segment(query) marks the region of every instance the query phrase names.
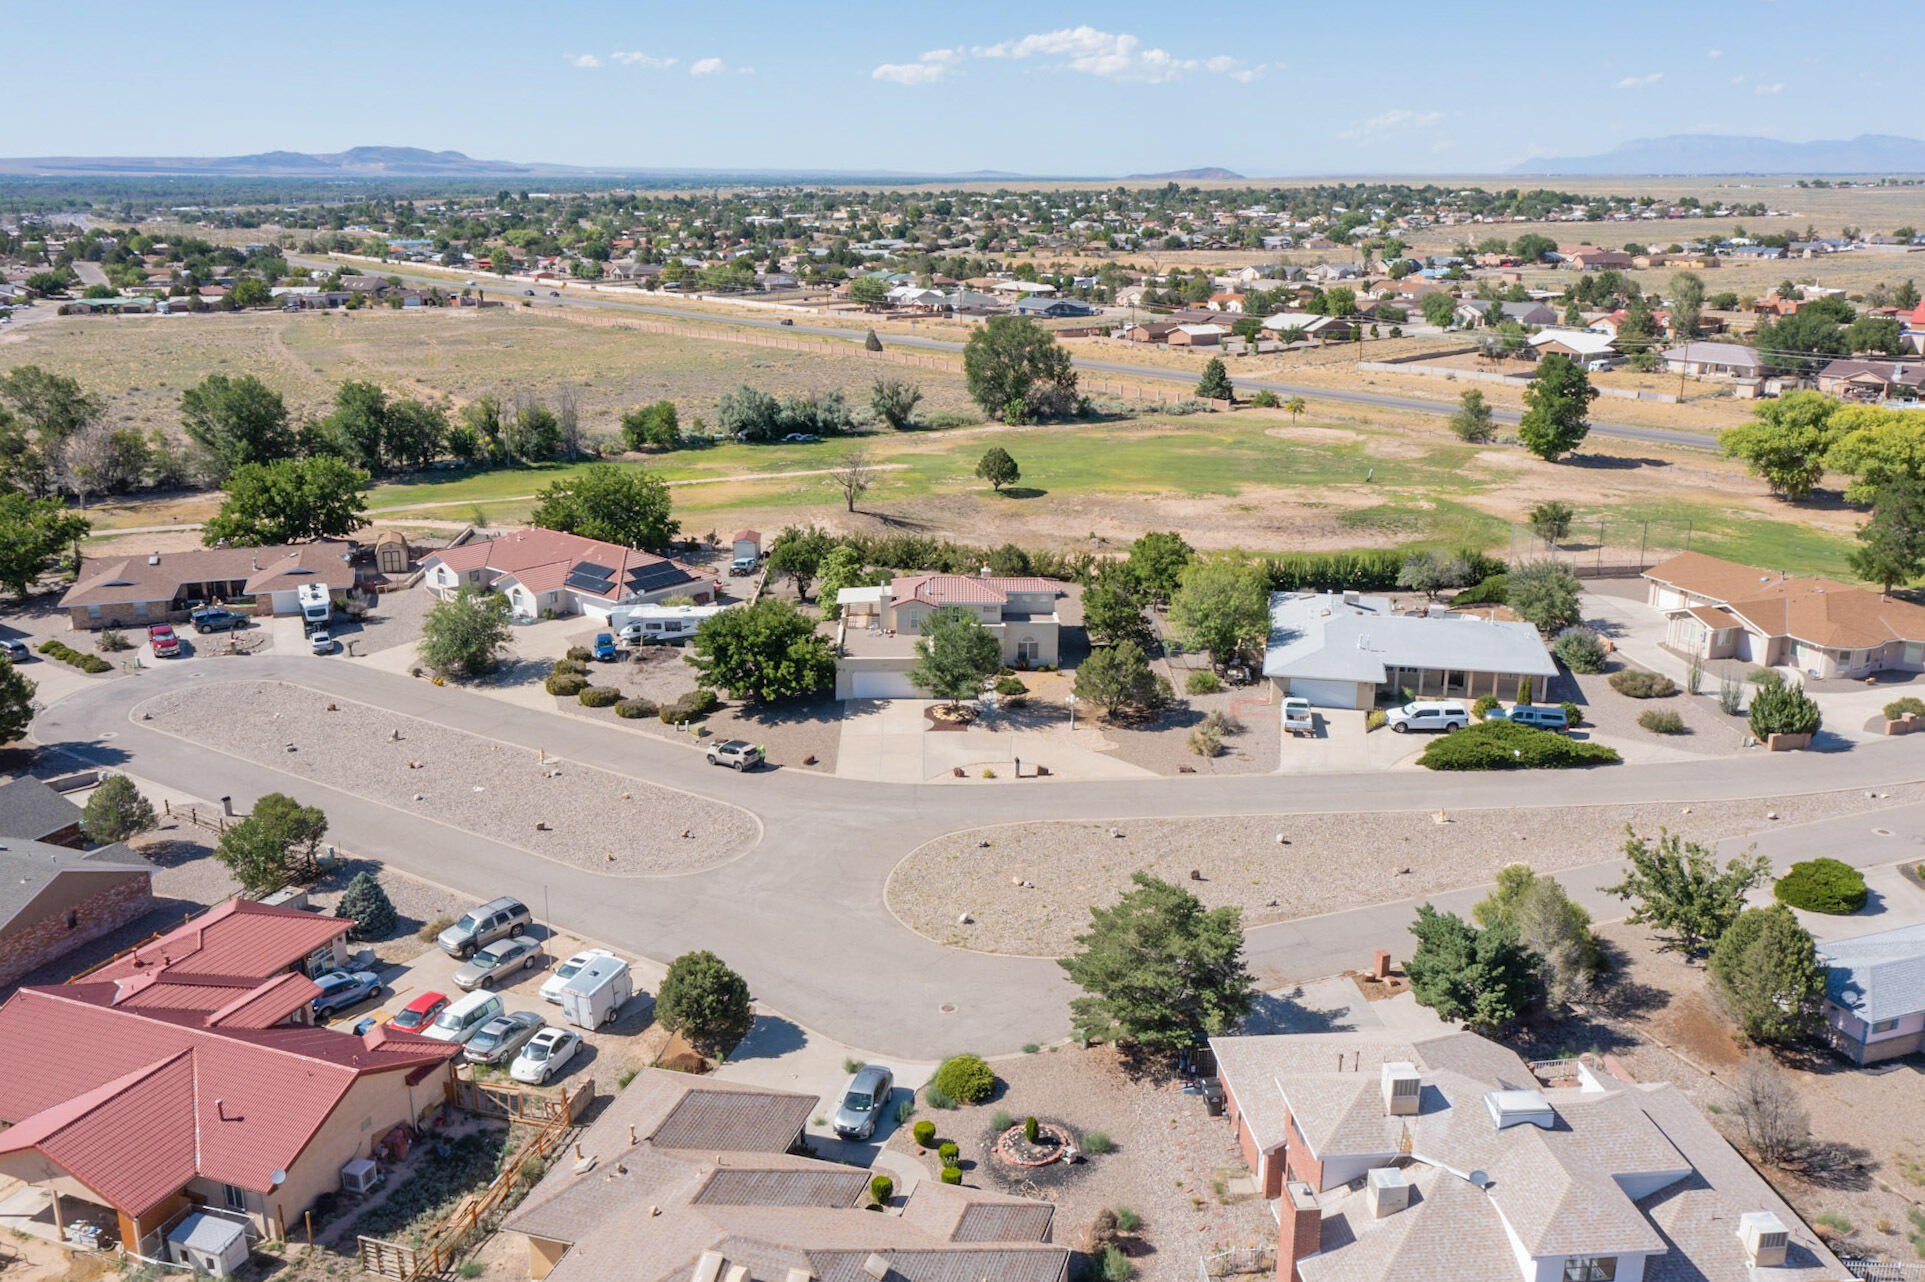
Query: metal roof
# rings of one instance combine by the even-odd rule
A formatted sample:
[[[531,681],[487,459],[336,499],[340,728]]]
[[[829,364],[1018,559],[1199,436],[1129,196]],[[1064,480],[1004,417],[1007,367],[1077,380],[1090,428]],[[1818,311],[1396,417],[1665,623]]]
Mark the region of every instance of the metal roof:
[[[1271,628],[1263,670],[1264,676],[1383,683],[1392,667],[1551,677],[1557,668],[1533,626],[1453,613],[1418,617],[1394,615],[1385,599],[1365,596],[1350,601],[1340,594],[1273,593],[1271,600]]]

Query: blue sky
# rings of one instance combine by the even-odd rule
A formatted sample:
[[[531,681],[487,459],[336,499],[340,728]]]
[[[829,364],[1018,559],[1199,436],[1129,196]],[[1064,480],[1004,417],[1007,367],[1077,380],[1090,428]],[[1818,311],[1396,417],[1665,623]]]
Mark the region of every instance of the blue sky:
[[[23,3],[8,16],[12,108],[0,124],[0,155],[202,155],[384,144],[459,150],[478,157],[615,166],[836,168],[1106,175],[1220,164],[1250,175],[1491,172],[1534,155],[1597,153],[1633,137],[1686,132],[1746,133],[1791,139],[1916,132],[1925,88],[1871,46],[1878,22],[1908,28],[1895,9],[1873,23],[1837,22],[1838,7],[1779,0],[1631,0],[1573,15],[1529,3],[1255,0],[1197,3],[785,3],[328,3]]]

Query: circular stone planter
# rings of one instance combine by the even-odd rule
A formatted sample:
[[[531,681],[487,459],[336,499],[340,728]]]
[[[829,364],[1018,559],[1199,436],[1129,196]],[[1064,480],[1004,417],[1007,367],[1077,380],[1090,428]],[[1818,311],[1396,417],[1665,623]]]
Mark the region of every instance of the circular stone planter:
[[[1066,1129],[1053,1123],[1038,1121],[1038,1142],[1032,1144],[1026,1139],[1023,1124],[1016,1124],[998,1136],[993,1149],[994,1157],[1012,1167],[1033,1169],[1047,1166],[1062,1160],[1070,1150],[1070,1136]]]

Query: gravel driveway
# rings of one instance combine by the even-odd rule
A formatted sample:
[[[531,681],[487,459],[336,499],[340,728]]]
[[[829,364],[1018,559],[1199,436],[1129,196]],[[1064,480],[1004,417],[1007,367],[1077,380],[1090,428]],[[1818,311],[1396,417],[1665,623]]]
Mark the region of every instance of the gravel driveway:
[[[618,876],[676,875],[714,866],[747,851],[759,836],[755,820],[741,809],[569,761],[540,761],[526,750],[280,682],[247,681],[212,684],[157,696],[137,708],[157,729],[595,872]]]

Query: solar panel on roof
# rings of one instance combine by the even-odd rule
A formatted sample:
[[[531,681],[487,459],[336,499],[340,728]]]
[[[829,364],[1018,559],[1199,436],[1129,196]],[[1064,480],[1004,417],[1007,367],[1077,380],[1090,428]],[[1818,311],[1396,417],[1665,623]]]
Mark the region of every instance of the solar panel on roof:
[[[574,572],[591,574],[595,577],[605,580],[612,579],[614,571],[610,568],[593,562],[580,561],[573,568]]]
[[[631,590],[642,592],[684,581],[688,576],[682,568],[671,562],[661,562],[651,565],[638,567],[630,571],[628,580]]]
[[[611,586],[611,580],[577,572],[573,572],[565,577],[565,586],[594,593],[605,593]]]

